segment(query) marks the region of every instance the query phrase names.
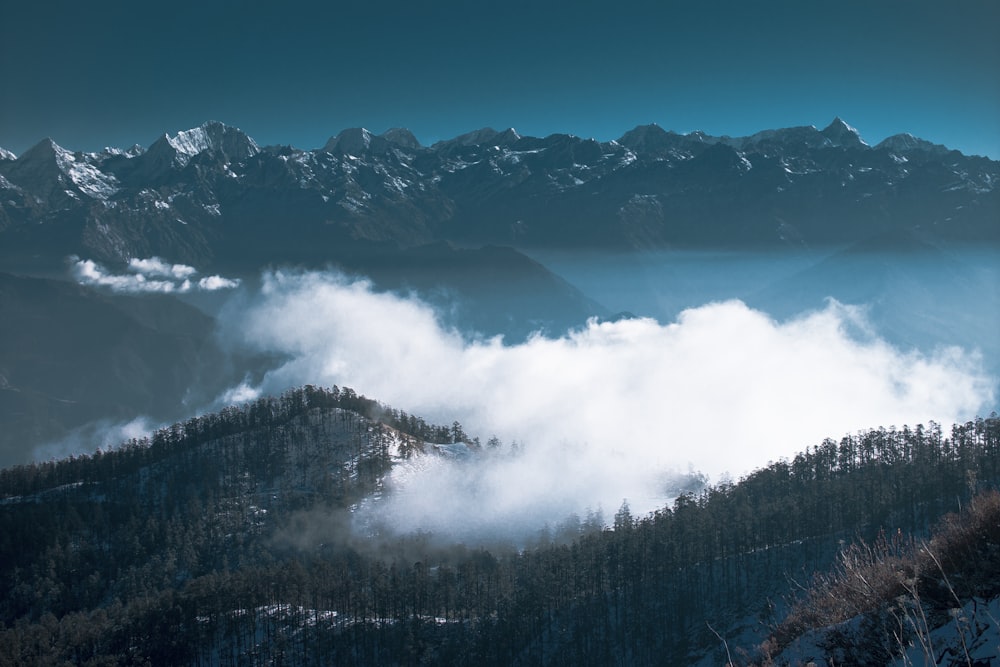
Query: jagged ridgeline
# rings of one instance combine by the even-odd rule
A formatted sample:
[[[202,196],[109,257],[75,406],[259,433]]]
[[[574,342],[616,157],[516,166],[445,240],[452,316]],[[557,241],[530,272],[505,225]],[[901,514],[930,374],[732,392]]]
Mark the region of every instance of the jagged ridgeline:
[[[963,154],[904,133],[870,147],[854,129],[838,118],[821,130],[812,126],[765,130],[746,137],[715,137],[699,132],[679,134],[651,125],[636,127],[615,141],[603,142],[562,134],[536,138],[487,128],[424,147],[406,130],[394,129],[377,136],[361,128],[344,130],[320,148],[262,147],[241,130],[216,122],[162,137],[149,146],[90,153],[68,150],[46,138],[20,156],[0,152],[0,262],[9,266],[57,265],[70,254],[105,262],[125,262],[134,257],[162,256],[201,268],[255,269],[273,262],[321,264],[445,241],[467,246],[510,245],[525,248],[619,248],[789,246],[852,243],[875,235],[916,229],[944,240],[998,240],[1000,162]]]
[[[428,535],[393,536],[354,521],[358,504],[380,493],[387,473],[407,456],[430,456],[468,438],[459,425],[434,426],[344,389],[307,387],[185,422],[104,453],[0,470],[0,664],[187,664],[196,665],[573,664],[724,664],[725,655],[710,625],[749,646],[766,638],[778,623],[780,601],[793,584],[832,564],[843,542],[897,532],[923,536],[947,512],[1000,482],[1000,420],[995,415],[956,426],[947,434],[936,425],[870,430],[823,443],[730,482],[681,496],[650,516],[634,517],[623,504],[607,529],[577,521],[556,540],[545,535],[518,547],[445,544]],[[473,442],[462,445],[473,457],[496,456]]]

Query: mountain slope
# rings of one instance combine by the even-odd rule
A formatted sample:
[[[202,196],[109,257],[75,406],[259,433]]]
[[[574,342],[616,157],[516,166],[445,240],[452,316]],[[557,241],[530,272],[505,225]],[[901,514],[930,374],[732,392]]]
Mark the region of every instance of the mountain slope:
[[[203,402],[226,385],[228,376],[223,355],[213,338],[214,322],[201,312],[172,298],[113,296],[67,282],[0,274],[0,414],[5,425],[0,436],[0,466],[27,460],[31,447],[66,436],[72,429],[97,419],[126,423],[141,414],[156,419],[177,419],[186,412],[185,401]]]

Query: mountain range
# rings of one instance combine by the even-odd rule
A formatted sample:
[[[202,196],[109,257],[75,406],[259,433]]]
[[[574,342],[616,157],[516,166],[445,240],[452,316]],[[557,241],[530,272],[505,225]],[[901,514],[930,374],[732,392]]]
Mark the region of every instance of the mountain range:
[[[679,135],[651,124],[634,128],[615,141],[602,142],[559,133],[540,138],[486,128],[425,147],[405,128],[376,135],[363,128],[345,129],[316,150],[259,145],[241,130],[216,122],[156,139],[150,146],[89,153],[69,151],[47,138],[20,156],[0,151],[0,261],[5,266],[50,266],[71,254],[111,263],[155,255],[205,268],[254,269],[274,261],[316,264],[441,242],[478,246],[645,249],[675,247],[847,244],[885,232],[911,230],[948,240],[1000,239],[1000,162],[967,155],[903,133],[870,146],[840,117],[821,130],[811,126],[769,130],[745,137],[713,137],[700,132]]]

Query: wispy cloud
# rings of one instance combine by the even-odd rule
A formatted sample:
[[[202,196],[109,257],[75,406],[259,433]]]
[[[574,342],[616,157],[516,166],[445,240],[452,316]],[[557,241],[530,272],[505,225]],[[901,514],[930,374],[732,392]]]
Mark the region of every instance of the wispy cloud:
[[[431,309],[419,301],[373,292],[369,284],[322,273],[272,273],[265,276],[259,300],[225,317],[229,336],[254,349],[281,353],[290,359],[253,388],[242,385],[234,395],[248,397],[306,383],[347,385],[397,407],[446,424],[458,418],[470,434],[522,443],[522,456],[494,460],[477,469],[439,459],[400,469],[395,478],[396,492],[379,506],[379,515],[402,530],[421,528],[463,537],[486,531],[527,531],[600,507],[609,517],[625,498],[641,514],[667,501],[662,475],[691,466],[714,476],[727,471],[737,475],[830,438],[867,427],[964,420],[992,402],[991,384],[976,355],[953,347],[928,354],[896,350],[869,328],[863,310],[831,302],[825,309],[782,323],[735,300],[686,310],[673,323],[663,325],[649,318],[597,323],[557,339],[533,338],[520,345],[504,345],[500,338],[471,342],[439,325]]]
[[[164,277],[182,280],[189,278],[198,272],[195,268],[187,265],[179,264],[169,264],[156,256],[146,259],[140,259],[134,258],[129,261],[128,266],[133,273],[144,275],[148,277]]]
[[[215,291],[223,289],[232,289],[240,285],[240,280],[226,278],[216,275],[204,277],[199,279],[197,284],[199,289],[205,291]]]
[[[65,458],[72,455],[91,454],[98,449],[112,449],[133,438],[140,439],[147,436],[162,425],[144,416],[140,416],[126,422],[118,422],[108,419],[94,421],[77,428],[61,438],[36,447],[32,453],[32,458],[37,461]]]
[[[216,275],[202,277],[194,281],[198,271],[193,267],[182,264],[171,264],[158,257],[143,259],[132,258],[128,264],[126,273],[116,274],[109,271],[102,265],[92,260],[71,257],[71,272],[78,283],[108,288],[115,292],[130,293],[185,293],[195,291],[212,291],[236,288],[241,282],[237,279],[231,279]]]

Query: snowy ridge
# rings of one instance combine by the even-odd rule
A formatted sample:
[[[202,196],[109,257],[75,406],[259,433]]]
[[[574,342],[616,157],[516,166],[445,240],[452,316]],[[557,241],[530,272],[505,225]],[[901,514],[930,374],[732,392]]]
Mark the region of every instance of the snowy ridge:
[[[137,143],[127,150],[115,147],[106,147],[101,151],[100,156],[101,158],[114,157],[123,157],[128,159],[140,156],[145,153],[145,149]]]
[[[227,126],[217,121],[209,121],[199,127],[178,132],[174,137],[165,134],[163,139],[174,152],[174,162],[179,166],[184,166],[195,156],[208,151],[220,152],[230,161],[240,161],[260,153],[260,148],[254,140],[238,129]]]
[[[173,138],[166,134],[166,140],[178,153],[189,156],[193,156],[211,148],[212,144],[207,135],[203,127],[179,132]]]
[[[104,200],[114,195],[118,190],[118,182],[114,175],[105,173],[92,163],[91,160],[96,160],[97,156],[85,154],[73,153],[52,142],[51,146],[57,163],[61,171],[68,176],[81,192],[93,198]]]

